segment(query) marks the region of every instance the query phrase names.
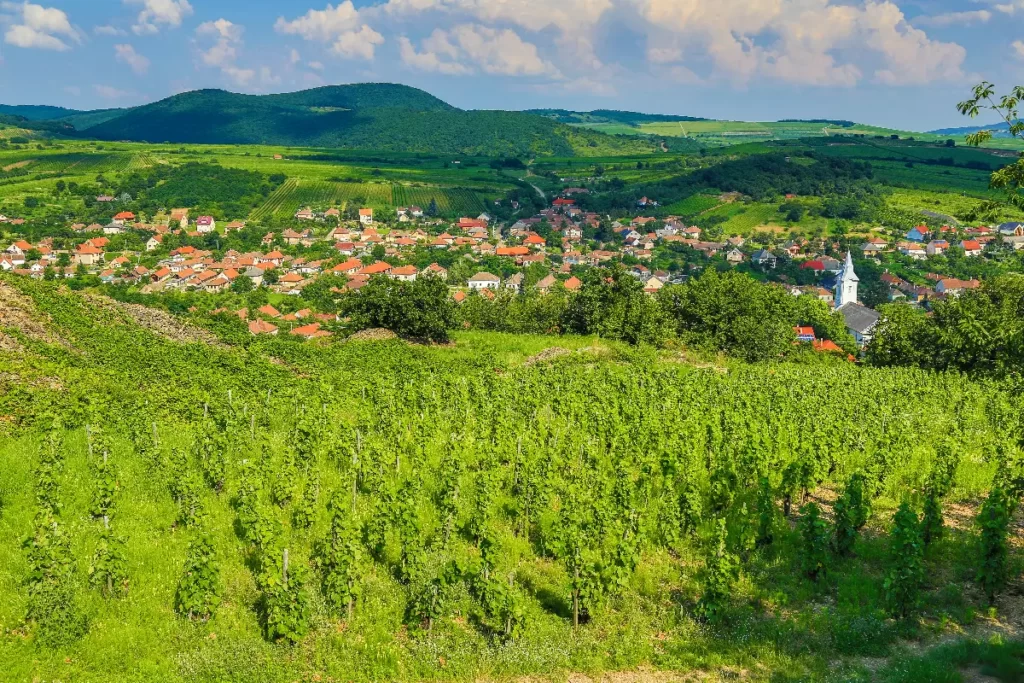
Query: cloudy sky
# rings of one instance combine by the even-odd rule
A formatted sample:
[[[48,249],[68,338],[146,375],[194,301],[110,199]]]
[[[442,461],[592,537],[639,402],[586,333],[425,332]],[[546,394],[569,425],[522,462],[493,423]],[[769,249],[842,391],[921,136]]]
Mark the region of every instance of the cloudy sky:
[[[35,2],[0,2],[0,102],[52,104],[81,109],[136,105],[193,89],[214,87],[249,93],[281,92],[328,84],[359,82],[397,82],[420,87],[460,107],[516,109],[554,107],[578,109],[611,108],[731,119],[840,118],[915,130],[963,124],[954,107],[976,81],[988,79],[1003,87],[1024,82],[1024,0],[369,0],[313,3],[309,0],[39,0]]]

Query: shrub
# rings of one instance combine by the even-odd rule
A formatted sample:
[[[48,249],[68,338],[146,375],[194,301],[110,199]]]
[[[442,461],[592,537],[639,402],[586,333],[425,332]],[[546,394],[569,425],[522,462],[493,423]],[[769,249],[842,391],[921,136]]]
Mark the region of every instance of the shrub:
[[[890,569],[884,583],[886,599],[890,612],[898,618],[906,618],[917,608],[920,590],[924,578],[923,551],[924,547],[919,519],[907,503],[903,503],[895,514],[893,527],[890,534]]]

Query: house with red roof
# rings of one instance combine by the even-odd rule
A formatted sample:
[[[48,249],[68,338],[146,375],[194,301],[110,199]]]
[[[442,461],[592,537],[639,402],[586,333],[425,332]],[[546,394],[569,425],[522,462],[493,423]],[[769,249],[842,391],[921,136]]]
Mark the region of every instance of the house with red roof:
[[[418,273],[416,266],[408,265],[392,269],[388,274],[388,276],[400,281],[411,282],[416,280]]]
[[[125,211],[115,215],[112,220],[112,224],[122,227],[128,222],[134,222],[136,216],[133,212]]]
[[[965,255],[969,257],[975,257],[980,256],[983,252],[983,248],[980,242],[976,240],[964,240],[960,243],[960,247],[964,250]]]

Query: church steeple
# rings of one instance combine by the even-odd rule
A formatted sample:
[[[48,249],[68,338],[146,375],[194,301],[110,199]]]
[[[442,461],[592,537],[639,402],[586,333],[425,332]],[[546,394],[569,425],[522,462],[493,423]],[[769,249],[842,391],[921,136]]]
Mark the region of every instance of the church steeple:
[[[834,295],[835,303],[835,308],[840,308],[845,305],[851,303],[857,303],[858,299],[858,291],[859,279],[855,272],[851,252],[847,251],[846,260],[839,274],[836,283]]]

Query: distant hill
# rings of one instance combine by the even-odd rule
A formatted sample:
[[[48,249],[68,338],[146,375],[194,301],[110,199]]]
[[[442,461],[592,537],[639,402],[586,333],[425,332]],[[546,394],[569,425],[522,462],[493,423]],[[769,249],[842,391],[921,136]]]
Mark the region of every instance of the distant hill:
[[[582,112],[560,109],[534,109],[525,111],[566,124],[591,124],[614,123],[628,125],[637,125],[645,123],[663,123],[703,121],[708,119],[685,116],[653,114],[614,110],[595,110],[588,112]]]
[[[255,144],[366,149],[383,151],[524,156],[543,155],[565,156],[580,155],[650,153],[662,148],[657,141],[613,136],[563,125],[548,118],[524,112],[462,111],[419,89],[393,84],[359,84],[324,87],[292,93],[256,96],[218,90],[192,91],[132,109],[72,114],[60,120],[73,124],[83,138],[161,143]]]
[[[984,130],[989,130],[994,132],[998,137],[1009,137],[1008,129],[1009,125],[1004,122],[988,125],[970,126],[964,127],[939,129],[928,132],[938,135],[966,135]]]
[[[30,121],[41,121],[61,119],[70,116],[83,113],[83,112],[56,106],[38,105],[0,105],[0,114],[20,117]]]

